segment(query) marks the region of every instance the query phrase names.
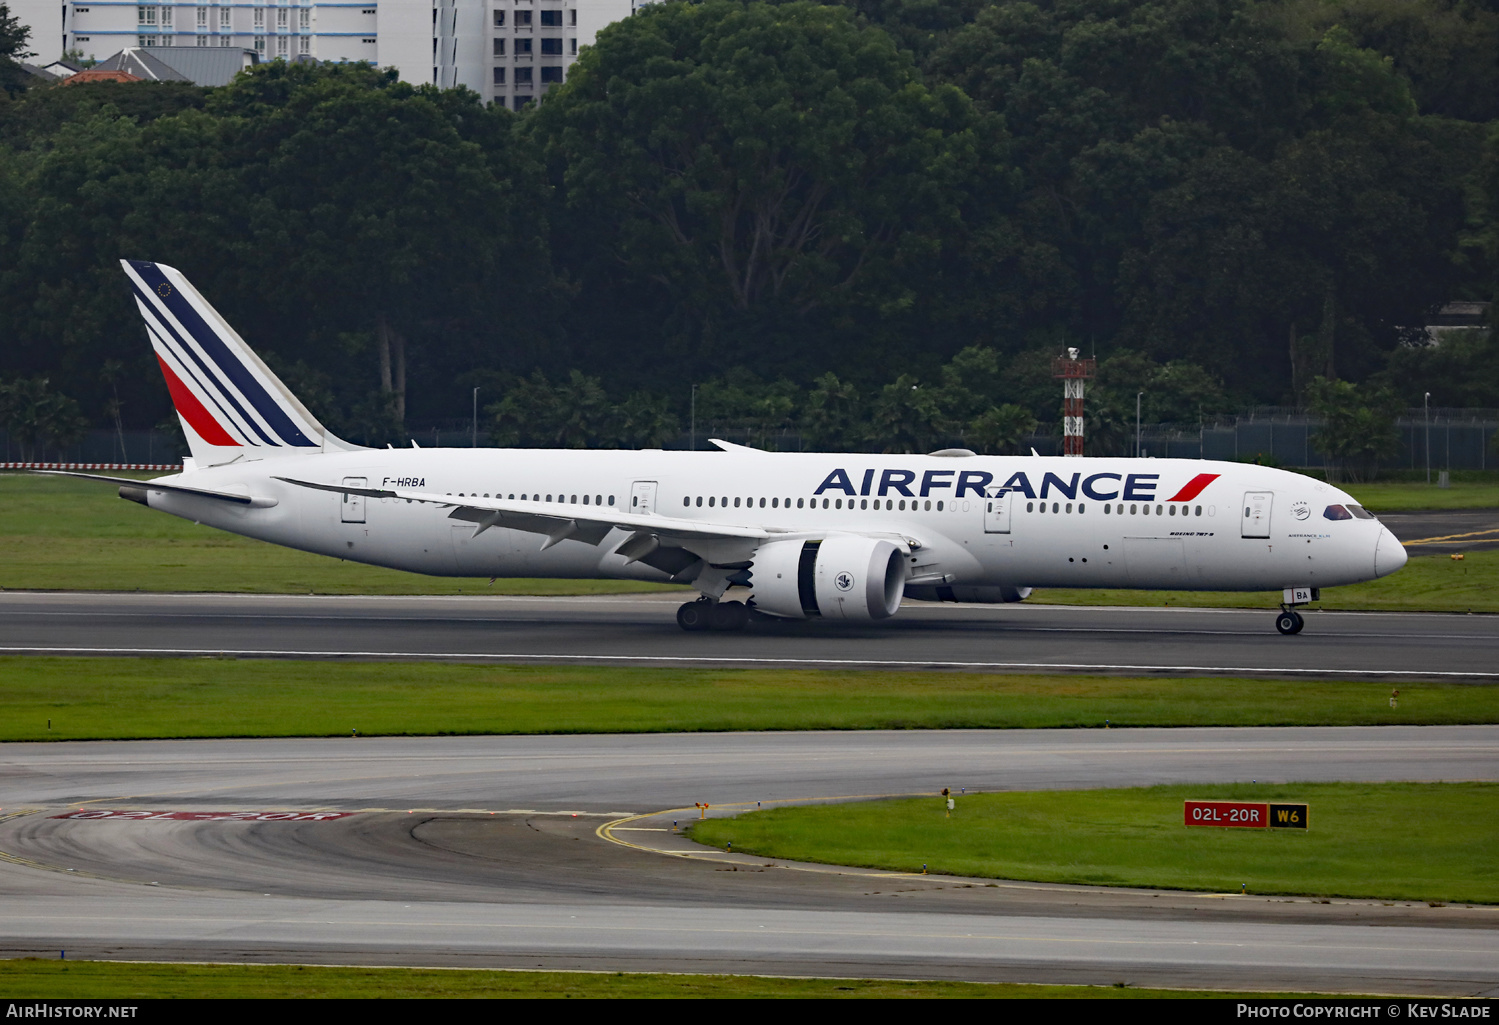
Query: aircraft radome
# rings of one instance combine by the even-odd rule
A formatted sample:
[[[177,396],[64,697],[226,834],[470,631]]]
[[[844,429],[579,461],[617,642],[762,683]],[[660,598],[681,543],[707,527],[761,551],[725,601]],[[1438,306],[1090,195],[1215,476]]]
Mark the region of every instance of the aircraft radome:
[[[181,472],[146,482],[72,473],[120,485],[121,497],[220,529],[323,555],[432,575],[628,579],[691,584],[702,596],[677,611],[683,629],[741,629],[754,614],[793,619],[880,621],[898,613],[902,598],[985,603],[1020,601],[1035,587],[1284,591],[1277,629],[1294,635],[1304,624],[1296,609],[1325,588],[1383,577],[1406,564],[1405,550],[1391,532],[1338,487],[1280,469],[1215,461],[1083,457],[987,456],[951,449],[924,455],[770,453],[718,441],[713,452],[363,448],[332,436],[174,267],[122,260],[191,450]],[[723,598],[731,587],[744,589],[744,602]]]

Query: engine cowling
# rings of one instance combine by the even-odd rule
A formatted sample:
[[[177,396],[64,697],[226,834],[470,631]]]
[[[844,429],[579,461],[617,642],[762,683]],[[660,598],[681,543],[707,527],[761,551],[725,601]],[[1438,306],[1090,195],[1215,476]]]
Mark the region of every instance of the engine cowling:
[[[819,540],[774,541],[759,547],[749,573],[755,609],[777,617],[802,619],[811,616],[858,621],[878,620],[890,617],[899,609],[906,573],[904,550],[891,541],[854,535],[835,535]]]

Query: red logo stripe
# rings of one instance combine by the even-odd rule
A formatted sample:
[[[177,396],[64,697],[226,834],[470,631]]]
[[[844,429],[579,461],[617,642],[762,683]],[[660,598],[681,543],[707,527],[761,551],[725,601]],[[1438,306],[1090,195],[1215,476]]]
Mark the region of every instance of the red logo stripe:
[[[161,358],[158,353],[157,359],[166,381],[175,407],[196,433],[207,443],[214,446],[241,447],[222,427]]]
[[[1166,501],[1176,502],[1188,502],[1197,497],[1210,483],[1218,478],[1219,474],[1204,474],[1195,475],[1178,493]]]

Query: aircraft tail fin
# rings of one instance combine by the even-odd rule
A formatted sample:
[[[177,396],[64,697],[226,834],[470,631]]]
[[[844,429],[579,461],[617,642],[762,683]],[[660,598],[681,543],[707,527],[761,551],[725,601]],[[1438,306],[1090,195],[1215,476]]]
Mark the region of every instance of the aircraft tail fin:
[[[318,421],[176,268],[146,261],[121,260],[196,463],[200,466],[222,464],[242,457],[259,458],[360,449],[334,436]]]

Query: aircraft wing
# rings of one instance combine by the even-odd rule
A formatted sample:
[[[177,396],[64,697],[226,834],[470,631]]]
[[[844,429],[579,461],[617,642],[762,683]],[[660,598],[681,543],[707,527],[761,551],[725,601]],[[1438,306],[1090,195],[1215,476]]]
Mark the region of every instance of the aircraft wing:
[[[729,561],[723,542],[730,542],[729,548],[745,547],[745,559],[759,543],[781,532],[758,527],[709,523],[654,514],[633,514],[597,506],[560,506],[556,503],[495,499],[380,488],[361,488],[275,477],[287,483],[316,490],[417,502],[453,508],[448,517],[475,523],[475,536],[494,525],[545,535],[542,550],[569,538],[598,546],[615,527],[635,534],[617,549],[629,561],[640,559],[661,547],[681,547],[711,562]]]

